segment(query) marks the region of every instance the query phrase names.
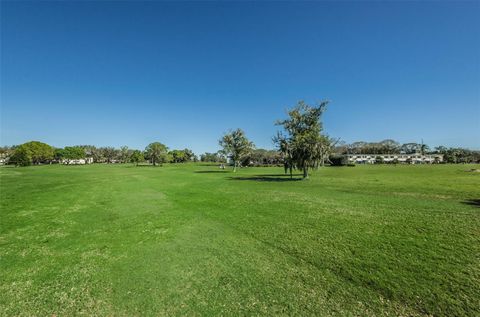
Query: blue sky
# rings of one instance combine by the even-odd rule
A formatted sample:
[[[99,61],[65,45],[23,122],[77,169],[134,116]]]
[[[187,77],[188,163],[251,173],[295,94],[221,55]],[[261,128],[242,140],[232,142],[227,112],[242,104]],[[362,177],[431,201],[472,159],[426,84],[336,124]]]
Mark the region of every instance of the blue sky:
[[[189,147],[197,153],[217,150],[219,137],[231,128],[241,127],[258,147],[272,148],[271,138],[275,133],[274,121],[285,117],[285,111],[301,99],[311,103],[325,98],[332,101],[323,118],[326,132],[345,141],[375,141],[390,138],[403,142],[424,142],[433,146],[440,145],[480,148],[480,2],[258,2],[93,2],[41,2],[1,2],[1,145],[10,145],[36,139],[57,146],[80,144],[108,145],[141,148],[154,141],[160,141],[172,148]]]

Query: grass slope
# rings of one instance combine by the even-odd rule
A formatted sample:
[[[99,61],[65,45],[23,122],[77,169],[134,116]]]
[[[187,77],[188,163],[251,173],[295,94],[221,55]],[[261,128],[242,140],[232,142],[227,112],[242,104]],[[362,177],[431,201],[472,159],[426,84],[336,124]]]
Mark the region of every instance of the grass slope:
[[[242,169],[237,173],[223,172],[214,166],[193,164],[158,167],[134,167],[125,165],[49,166],[22,168],[1,168],[0,255],[0,314],[5,315],[217,315],[400,315],[480,316],[480,173],[464,172],[474,166],[358,166],[354,168],[323,168],[306,181],[289,181],[279,168],[258,168]]]

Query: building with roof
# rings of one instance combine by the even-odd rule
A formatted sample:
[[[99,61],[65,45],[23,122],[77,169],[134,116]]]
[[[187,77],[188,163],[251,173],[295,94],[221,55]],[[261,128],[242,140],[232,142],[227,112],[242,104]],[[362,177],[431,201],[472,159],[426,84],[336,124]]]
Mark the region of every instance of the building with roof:
[[[380,160],[386,163],[395,163],[418,164],[426,164],[443,163],[443,154],[425,154],[415,153],[413,154],[346,154],[345,156],[347,157],[348,163],[357,164],[373,164]]]

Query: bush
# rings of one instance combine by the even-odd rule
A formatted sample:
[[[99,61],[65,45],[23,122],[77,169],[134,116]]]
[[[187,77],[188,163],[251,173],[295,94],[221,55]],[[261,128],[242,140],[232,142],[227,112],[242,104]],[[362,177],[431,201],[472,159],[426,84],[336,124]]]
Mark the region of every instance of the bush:
[[[349,164],[348,160],[346,156],[330,156],[329,158],[331,167],[332,166],[346,166]]]
[[[384,161],[383,157],[379,156],[377,156],[375,160],[375,164],[383,164],[384,162]]]

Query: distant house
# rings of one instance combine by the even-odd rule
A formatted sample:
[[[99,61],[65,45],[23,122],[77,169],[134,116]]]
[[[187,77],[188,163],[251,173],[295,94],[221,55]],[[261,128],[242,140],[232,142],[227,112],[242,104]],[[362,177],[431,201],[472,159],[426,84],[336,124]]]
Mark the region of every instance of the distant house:
[[[419,164],[428,164],[439,163],[443,162],[443,154],[428,154],[424,155],[417,153],[414,154],[346,154],[349,163],[364,164],[373,164],[377,162],[377,158],[381,158],[384,163],[396,163]]]
[[[85,158],[79,159],[62,159],[61,162],[62,164],[67,165],[79,165],[92,164],[93,162],[93,158],[89,157]]]
[[[0,153],[0,165],[4,165],[8,164],[10,158],[11,152],[9,153]]]

